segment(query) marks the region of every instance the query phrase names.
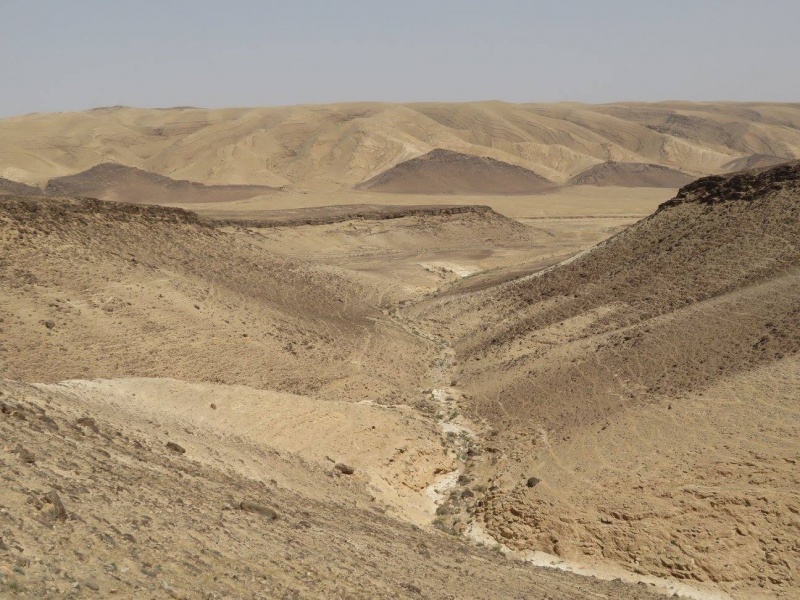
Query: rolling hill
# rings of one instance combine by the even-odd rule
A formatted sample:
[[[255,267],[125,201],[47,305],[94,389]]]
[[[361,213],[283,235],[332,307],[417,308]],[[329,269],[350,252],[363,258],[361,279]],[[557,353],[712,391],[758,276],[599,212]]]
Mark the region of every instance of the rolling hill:
[[[436,149],[420,157],[403,162],[357,186],[360,189],[389,193],[436,194],[460,194],[464,195],[479,194],[528,194],[540,192],[553,187],[552,182],[527,169],[490,158],[473,156],[442,149]]]
[[[490,490],[472,509],[482,514],[486,528],[512,547],[553,552],[563,557],[602,556],[650,573],[713,583],[749,597],[762,587],[777,595],[796,585],[800,558],[789,533],[796,521],[799,448],[797,444],[800,371],[800,161],[765,169],[703,178],[689,184],[651,216],[593,248],[551,268],[480,292],[441,296],[410,309],[409,318],[427,318],[443,338],[455,339],[458,389],[474,419],[486,419],[494,428],[492,469],[480,464],[471,473]]]
[[[619,187],[662,187],[666,188],[679,187],[693,180],[693,178],[677,170],[658,165],[639,163],[624,163],[609,161],[591,167],[569,179],[567,185],[621,186]]]
[[[0,176],[43,187],[48,180],[84,171],[99,164],[113,162],[170,177],[207,184],[245,184],[298,189],[347,189],[382,173],[403,162],[426,154],[437,148],[501,161],[527,169],[559,184],[603,161],[660,165],[695,175],[724,172],[731,162],[757,154],[787,159],[800,158],[800,105],[759,103],[700,103],[678,102],[589,105],[573,103],[545,104],[511,104],[499,102],[398,104],[372,103],[211,110],[198,108],[146,109],[115,107],[68,113],[24,115],[0,120]]]
[[[672,593],[792,597],[800,567],[794,535],[797,511],[800,388],[800,162],[702,178],[685,186],[652,215],[620,231],[631,220],[560,217],[531,220],[531,226],[503,217],[484,206],[348,206],[264,213],[262,221],[234,217],[211,221],[183,209],[82,198],[5,195],[0,203],[0,429],[9,443],[2,446],[6,514],[11,516],[0,537],[2,557],[23,549],[20,571],[2,572],[0,586],[28,586],[33,595],[83,587],[155,594],[157,586],[218,594],[359,593],[361,579],[352,566],[372,554],[399,556],[400,563],[367,565],[382,583],[378,595],[406,597],[440,588],[458,569],[417,552],[391,554],[397,543],[436,549],[482,567],[467,568],[471,577],[465,596],[508,595],[498,577],[531,595],[647,597],[648,589],[552,574],[510,560],[502,572],[474,546],[490,544],[513,559],[652,583]],[[343,550],[360,525],[369,531],[356,541],[365,553],[319,571]],[[197,575],[227,565],[233,576],[226,585]],[[58,549],[58,558],[37,562],[38,553]],[[185,560],[170,554],[173,542]]]
[[[1,341],[4,377],[41,382],[90,377],[150,376],[247,385],[303,394],[352,377],[353,386],[365,377],[364,393],[372,398],[398,393],[390,383],[415,372],[413,367],[384,378],[376,375],[384,369],[378,365],[368,373],[351,362],[352,354],[361,348],[366,331],[376,335],[371,317],[380,312],[372,301],[381,292],[341,270],[312,264],[264,250],[245,236],[230,234],[182,209],[109,202],[89,199],[6,197],[0,205],[2,306],[5,334]],[[394,334],[384,343],[384,352],[409,340]],[[309,362],[326,366],[312,376],[307,369]],[[381,351],[369,355],[377,361]]]
[[[32,186],[0,177],[0,194],[5,195],[40,195],[43,191],[36,187]]]
[[[48,195],[59,196],[84,196],[113,201],[150,204],[207,203],[233,201],[276,192],[276,188],[254,185],[207,185],[195,182],[174,179],[133,167],[110,163],[103,163],[77,174],[51,179],[43,192]]]
[[[482,261],[503,235],[528,245],[540,233],[482,207],[409,207],[324,215],[321,224],[262,227],[257,223],[210,222],[182,209],[83,198],[6,196],[0,204],[0,431],[3,480],[0,557],[14,559],[17,570],[1,569],[0,593],[30,597],[82,593],[184,597],[231,596],[325,596],[417,598],[457,584],[461,597],[514,596],[651,598],[651,588],[535,568],[431,527],[438,506],[457,482],[464,442],[447,435],[425,388],[440,368],[442,346],[392,313],[390,302],[423,296],[453,275],[444,263],[419,265],[424,244],[435,257],[453,255],[464,245]],[[331,257],[344,238],[351,246],[339,251],[354,260],[395,260],[404,241],[411,266],[426,276],[384,278],[374,264],[339,267]],[[316,262],[290,254],[306,235],[321,247],[306,246]],[[450,581],[464,568],[470,581]],[[449,428],[463,422],[450,414]]]

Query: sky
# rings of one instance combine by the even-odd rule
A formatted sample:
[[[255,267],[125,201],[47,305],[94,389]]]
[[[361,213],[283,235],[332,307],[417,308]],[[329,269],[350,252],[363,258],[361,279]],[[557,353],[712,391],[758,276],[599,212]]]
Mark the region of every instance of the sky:
[[[280,0],[0,0],[0,117],[36,112],[65,111],[117,105],[146,107],[193,106],[213,107],[263,106],[354,101],[397,102],[499,100],[514,102],[576,101],[593,103],[667,100],[800,101],[800,0],[484,0]]]

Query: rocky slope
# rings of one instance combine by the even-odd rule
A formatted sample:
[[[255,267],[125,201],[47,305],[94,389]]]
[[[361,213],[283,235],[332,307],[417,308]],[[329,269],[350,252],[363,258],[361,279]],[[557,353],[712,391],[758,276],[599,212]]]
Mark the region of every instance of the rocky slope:
[[[443,194],[528,194],[540,192],[553,187],[553,183],[530,170],[490,158],[473,156],[441,149],[436,149],[420,157],[403,162],[359,185],[359,189],[388,193]]]
[[[170,204],[223,202],[249,198],[278,191],[277,189],[266,186],[250,185],[207,185],[189,181],[172,179],[158,174],[119,164],[103,163],[77,174],[51,179],[44,190],[45,194],[56,196],[85,196],[114,201],[149,204]]]
[[[609,161],[592,167],[571,178],[568,182],[569,185],[617,186],[626,187],[679,187],[695,179],[677,170],[658,165],[638,163],[624,163]]]
[[[793,596],[800,559],[797,534],[798,435],[800,317],[800,162],[761,170],[704,178],[688,185],[650,217],[560,266],[481,292],[444,297],[411,309],[415,318],[424,317],[445,336],[456,338],[459,385],[474,416],[485,418],[495,429],[493,467],[475,467],[489,494],[472,509],[483,515],[487,528],[514,548],[547,550],[568,557],[605,557],[628,564],[632,570],[716,583],[750,598],[759,593]],[[525,485],[531,475],[542,481],[533,487]]]
[[[0,177],[0,195],[38,195],[43,192],[38,188]]]
[[[90,400],[81,384],[33,385],[0,380],[0,479],[0,594],[4,597],[44,598],[65,597],[193,598],[256,597],[285,598],[347,597],[352,598],[415,598],[441,595],[443,589],[453,589],[464,598],[533,597],[572,598],[654,598],[639,586],[601,582],[551,570],[538,570],[507,560],[498,552],[469,546],[452,537],[424,530],[385,515],[386,508],[367,492],[360,472],[345,474],[331,463],[325,467],[242,436],[221,432],[198,422],[151,412],[106,389],[99,400]],[[235,401],[196,407],[211,423],[236,409]]]
[[[408,368],[399,369],[385,363],[381,357],[415,341],[374,322],[380,290],[340,269],[312,264],[262,249],[247,235],[229,234],[183,210],[82,199],[7,197],[0,205],[0,315],[5,333],[0,340],[3,377],[48,383],[71,378],[117,377],[133,375],[240,384],[306,394],[331,385],[354,401],[365,397],[387,399],[412,386],[423,354],[407,354]],[[368,370],[352,358],[361,351],[365,335],[384,340],[376,351],[365,356],[376,364]],[[308,363],[318,367],[309,373]]]

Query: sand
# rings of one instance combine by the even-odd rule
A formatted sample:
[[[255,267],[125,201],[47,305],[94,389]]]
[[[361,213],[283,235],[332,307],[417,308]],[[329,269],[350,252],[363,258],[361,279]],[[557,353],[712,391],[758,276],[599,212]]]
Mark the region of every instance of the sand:
[[[577,186],[524,196],[398,195],[338,188],[305,194],[298,190],[237,201],[162,207],[83,199],[4,196],[0,206],[0,425],[4,488],[0,495],[0,590],[38,597],[85,590],[126,595],[420,597],[448,592],[463,597],[645,598],[653,591],[686,593],[693,597],[797,597],[798,341],[798,191],[795,165],[762,173],[713,178],[686,187],[670,202],[674,189]],[[611,582],[565,573],[563,569],[615,578]],[[61,515],[50,492],[56,492],[68,516]],[[654,124],[645,106],[637,118]],[[418,107],[442,121],[444,112]],[[605,118],[624,108],[602,107]]]
[[[43,187],[52,178],[74,174],[103,163],[118,163],[167,176],[209,184],[249,184],[317,191],[351,189],[401,163],[439,148],[494,159],[527,169],[560,184],[591,167],[609,161],[656,164],[699,176],[729,170],[731,162],[756,154],[800,159],[800,109],[797,104],[668,102],[589,105],[574,103],[540,104],[478,103],[369,103],[209,110],[192,108],[154,109],[115,107],[78,112],[28,115],[0,120],[0,177]]]
[[[513,194],[529,194],[555,187],[552,182],[528,169],[490,158],[474,156],[442,149],[436,149],[422,156],[402,162],[361,184],[357,188],[376,192],[410,194],[492,194],[496,195]]]
[[[678,170],[653,164],[614,162],[609,161],[592,167],[576,175],[569,180],[567,184],[574,185],[614,186],[631,187],[649,187],[664,188],[679,187],[693,180],[694,178]]]

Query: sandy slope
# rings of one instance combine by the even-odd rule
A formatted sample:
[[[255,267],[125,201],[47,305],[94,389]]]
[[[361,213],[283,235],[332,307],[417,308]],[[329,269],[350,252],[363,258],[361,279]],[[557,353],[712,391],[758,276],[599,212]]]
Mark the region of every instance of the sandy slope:
[[[573,185],[648,187],[679,187],[695,179],[682,172],[658,165],[639,163],[623,163],[610,161],[591,167],[569,179],[568,184]]]
[[[554,187],[553,183],[530,170],[491,158],[475,156],[442,149],[436,149],[422,156],[402,162],[356,187],[376,192],[414,194],[529,194],[538,192]]]
[[[512,547],[545,550],[569,557],[597,556],[626,563],[633,570],[717,583],[741,595],[796,595],[798,566],[797,505],[797,390],[800,313],[800,163],[756,173],[708,178],[689,185],[655,214],[590,251],[545,272],[473,294],[452,295],[414,307],[409,317],[427,315],[445,336],[457,338],[458,379],[468,406],[496,428],[494,465],[476,465],[473,471],[490,491],[476,506],[488,529]],[[532,475],[543,481],[532,488],[525,484]]]
[[[43,186],[49,179],[82,171],[101,163],[115,162],[172,177],[212,184],[254,184],[301,189],[336,189],[359,184],[402,162],[439,148],[492,158],[529,169],[552,181],[563,182],[592,166],[608,161],[658,164],[694,174],[721,172],[732,161],[755,154],[800,159],[800,108],[795,104],[684,103],[588,105],[572,103],[550,104],[514,104],[485,102],[461,104],[454,103],[390,104],[371,103],[218,110],[183,108],[155,110],[114,107],[74,113],[34,114],[0,120],[0,177]]]
[[[570,188],[548,196],[489,199],[520,212],[524,224],[483,209],[397,213],[398,207],[374,208],[353,219],[326,219],[350,208],[317,210],[324,224],[272,223],[213,223],[179,209],[71,199],[3,198],[0,214],[0,376],[42,385],[3,383],[1,401],[14,406],[1,414],[5,471],[2,585],[29,586],[31,595],[87,582],[150,596],[164,583],[178,595],[260,593],[335,596],[367,589],[372,596],[457,594],[478,597],[601,595],[620,598],[642,589],[546,576],[507,561],[470,569],[472,539],[501,544],[518,559],[540,549],[607,575],[620,568],[639,574],[710,586],[693,597],[797,597],[798,547],[798,431],[800,244],[797,164],[761,172],[709,178],[689,185],[651,216],[619,233],[632,211],[655,205],[655,196],[635,202],[631,190]],[[42,499],[57,484],[73,518],[48,530],[52,506]],[[234,508],[244,497],[276,507],[278,522]],[[245,215],[258,204],[247,202],[204,210]],[[357,471],[348,477],[331,468],[336,461],[348,461]],[[72,426],[82,414],[100,422],[100,435],[87,425]],[[185,455],[170,454],[167,440],[188,449]],[[420,197],[391,197],[398,204],[420,204]],[[49,537],[48,531],[68,531],[71,541]],[[38,456],[28,464],[18,443]],[[103,561],[85,560],[84,545]],[[56,421],[56,430],[36,406]]]
[[[51,179],[44,190],[45,194],[57,196],[85,196],[107,200],[149,204],[180,204],[229,202],[277,192],[278,190],[267,186],[245,185],[206,185],[194,182],[173,179],[136,168],[112,163],[104,163],[73,175]]]
[[[37,195],[42,192],[39,188],[0,177],[0,195]]]
[[[538,570],[507,560],[499,553],[466,545],[452,537],[424,530],[386,515],[384,506],[369,493],[358,470],[352,476],[271,446],[270,440],[241,434],[229,418],[256,396],[240,400],[226,395],[214,411],[198,387],[196,403],[175,413],[148,399],[157,388],[166,388],[166,402],[177,392],[178,383],[84,382],[37,386],[0,381],[0,476],[3,482],[0,495],[0,592],[5,597],[43,598],[47,597],[212,598],[237,597],[301,598],[415,598],[441,595],[442,589],[458,590],[458,597],[651,598],[641,587],[595,581],[550,570]],[[141,404],[131,402],[133,391],[142,389]],[[390,430],[393,437],[413,429]]]
[[[337,268],[307,263],[263,250],[246,235],[230,235],[200,222],[184,211],[87,200],[47,199],[7,199],[1,206],[0,311],[7,334],[2,338],[3,368],[7,377],[40,381],[87,377],[154,376],[242,384],[303,394],[333,387],[353,400],[400,397],[414,387],[424,351],[408,353],[403,361],[390,365],[380,357],[416,343],[374,319],[382,290]],[[359,357],[366,352],[369,368]]]
[[[384,406],[371,402],[356,403],[326,400],[237,386],[185,382],[163,379],[75,380],[60,385],[85,400],[110,411],[134,409],[162,427],[171,422],[179,422],[182,430],[201,430],[220,437],[234,436],[282,453],[290,453],[311,463],[329,468],[340,462],[355,467],[358,481],[367,482],[367,488],[391,513],[417,525],[428,525],[436,507],[424,490],[436,481],[438,474],[455,469],[452,455],[443,451],[444,445],[435,425],[407,405]],[[319,500],[325,500],[325,496],[307,488],[307,482],[286,480],[284,485]],[[191,449],[194,445],[192,438],[176,432],[181,444]]]

